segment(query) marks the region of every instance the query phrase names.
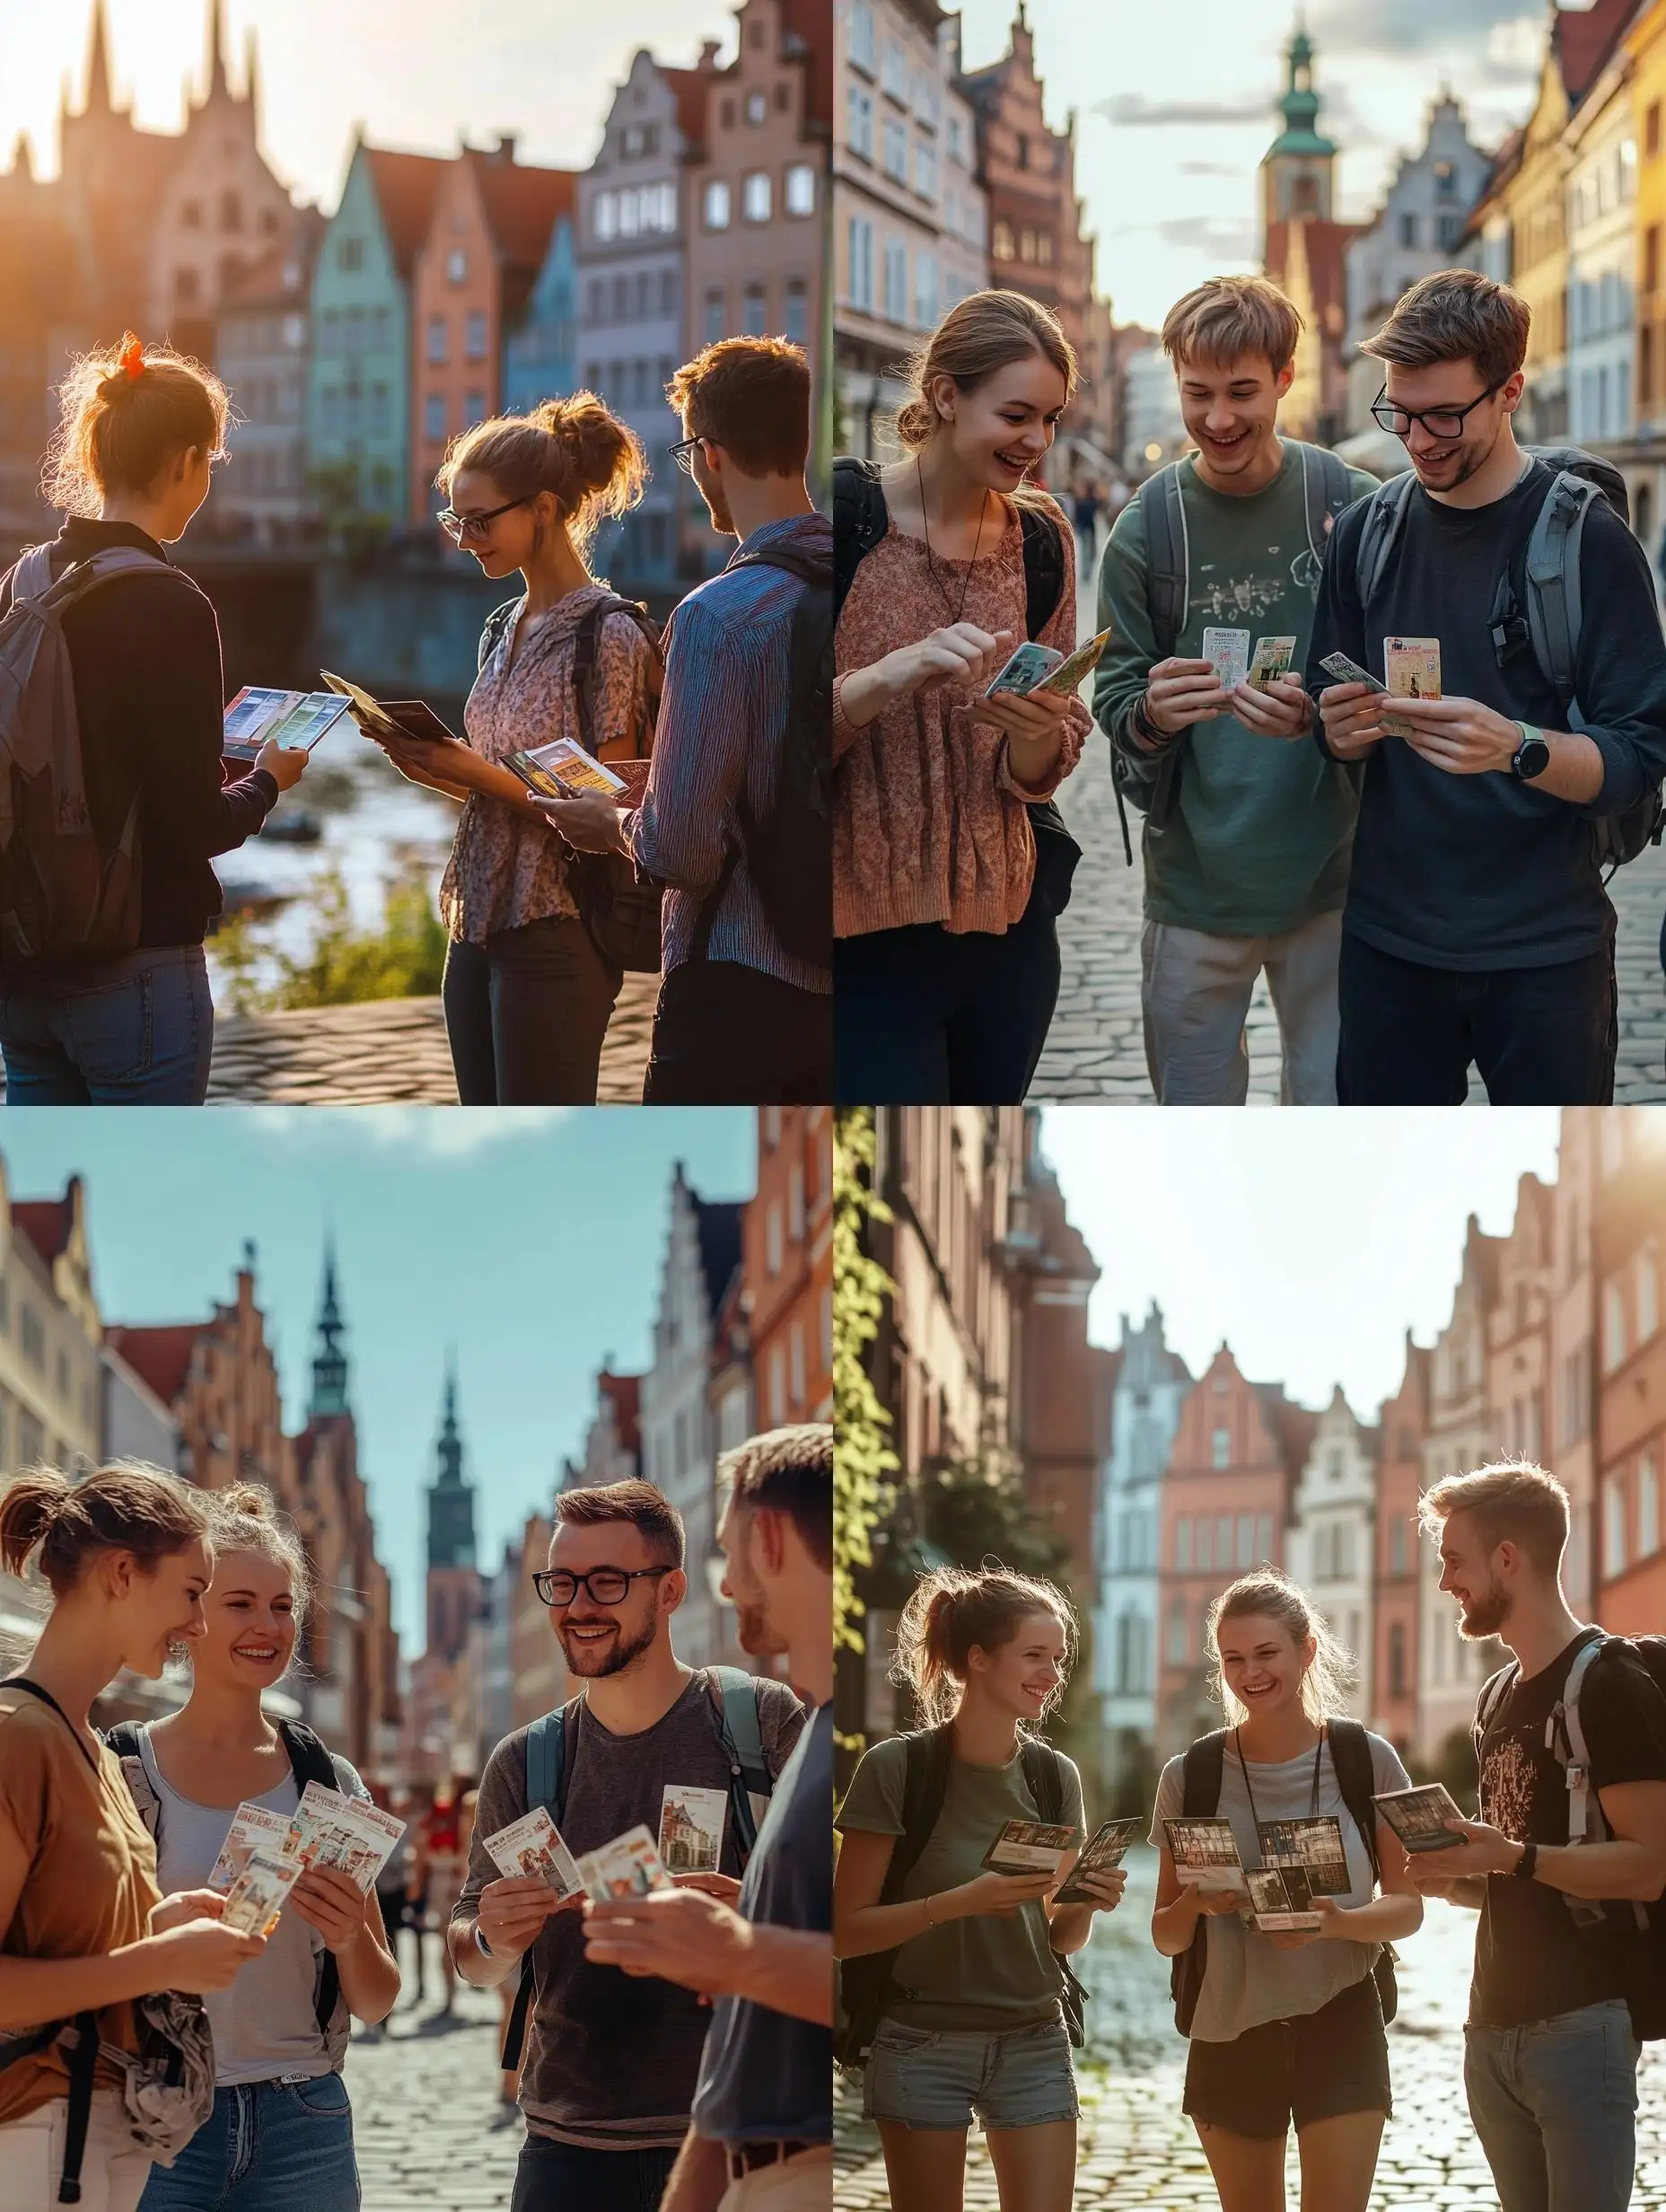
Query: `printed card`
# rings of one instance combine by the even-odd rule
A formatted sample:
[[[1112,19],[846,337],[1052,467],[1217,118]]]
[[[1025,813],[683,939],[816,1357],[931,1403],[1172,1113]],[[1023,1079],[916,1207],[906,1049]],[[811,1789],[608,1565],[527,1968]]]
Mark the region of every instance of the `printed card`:
[[[672,1885],[647,1828],[638,1824],[594,1851],[575,1861],[585,1889],[592,1900],[603,1902],[648,1894],[653,1891]]]
[[[346,1874],[363,1892],[367,1894],[405,1831],[405,1824],[368,1801],[344,1797],[344,1812],[333,1820],[311,1864],[316,1867],[329,1867]]]
[[[718,1872],[728,1801],[726,1790],[690,1786],[667,1785],[663,1790],[659,1839],[659,1855],[671,1874]]]
[[[981,1865],[988,1870],[1009,1874],[1056,1872],[1064,1855],[1077,1842],[1078,1831],[1072,1826],[1015,1820],[1005,1822],[986,1851]]]
[[[1106,1821],[1092,1834],[1062,1887],[1055,1894],[1055,1903],[1092,1902],[1088,1892],[1080,1886],[1083,1875],[1107,1872],[1120,1865],[1127,1848],[1140,1839],[1144,1824],[1139,1818],[1123,1818]]]
[[[1035,688],[1039,690],[1069,694],[1075,691],[1098,663],[1111,641],[1114,632],[1109,628],[1077,647]]]
[[[1263,636],[1256,641],[1250,665],[1248,680],[1252,689],[1265,689],[1270,681],[1288,676],[1293,667],[1297,640],[1294,636]]]
[[[558,738],[539,746],[510,753],[505,763],[539,795],[563,798],[590,792],[614,798],[627,790],[624,779],[571,739]]]
[[[1229,1821],[1222,1818],[1172,1818],[1164,1820],[1164,1829],[1176,1873],[1181,1882],[1209,1890],[1243,1892],[1247,1884],[1234,1833]]]
[[[1346,654],[1338,652],[1324,657],[1319,664],[1339,684],[1363,684],[1372,690],[1382,692],[1388,688],[1366,669]]]
[[[243,1934],[270,1934],[277,1922],[284,1902],[302,1870],[299,1861],[257,1850],[251,1854],[227,1893],[221,1918],[224,1925]]]
[[[1230,692],[1247,680],[1251,635],[1247,629],[1205,628],[1202,643],[1202,657],[1209,663],[1223,689]]]
[[[244,1868],[252,1851],[260,1850],[273,1856],[280,1855],[290,1827],[290,1817],[247,1801],[238,1806],[206,1886],[217,1890],[227,1891]]]
[[[1307,1909],[1305,1885],[1276,1867],[1246,1870],[1245,1880],[1251,1905],[1254,1926],[1264,1932],[1293,1932],[1318,1930],[1321,1924],[1318,1914]]]
[[[574,1858],[553,1822],[547,1809],[541,1805],[485,1840],[485,1847],[504,1876],[542,1879],[562,1900],[583,1890],[585,1885]]]
[[[1391,636],[1384,638],[1385,684],[1390,696],[1405,698],[1437,698],[1441,697],[1441,650],[1438,639]],[[1383,715],[1382,724],[1384,730],[1403,736],[1408,734],[1411,727],[1402,717]]]
[[[1258,1822],[1258,1830],[1264,1864],[1285,1870],[1299,1870],[1312,1894],[1346,1895],[1352,1887],[1339,1821],[1332,1815]]]
[[[1031,641],[1025,641],[1020,645],[986,688],[984,696],[988,698],[1003,691],[1023,695],[1039,687],[1043,680],[1062,665],[1065,656],[1057,650]]]
[[[1390,1827],[1408,1853],[1446,1849],[1469,1840],[1455,1823],[1463,1818],[1462,1813],[1443,1785],[1435,1784],[1373,1795],[1372,1802],[1384,1822]]]
[[[348,1801],[343,1794],[312,1780],[306,1783],[294,1814],[292,1818],[282,1848],[282,1856],[298,1861],[297,1872],[310,1868],[318,1859],[326,1842],[347,1813]]]

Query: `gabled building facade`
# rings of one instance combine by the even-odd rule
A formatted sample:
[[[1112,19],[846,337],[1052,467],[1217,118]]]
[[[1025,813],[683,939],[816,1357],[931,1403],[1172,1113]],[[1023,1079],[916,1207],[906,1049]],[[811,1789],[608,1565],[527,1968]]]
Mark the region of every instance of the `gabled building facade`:
[[[1380,1446],[1374,1536],[1375,1577],[1372,1607],[1372,1655],[1370,1675],[1369,1725],[1390,1740],[1405,1759],[1416,1737],[1419,1634],[1419,1574],[1421,1540],[1416,1516],[1425,1479],[1424,1442],[1429,1418],[1430,1350],[1416,1345],[1407,1331],[1402,1380],[1395,1396],[1382,1404],[1379,1419]]]
[[[1359,1718],[1372,1711],[1372,1611],[1380,1436],[1355,1418],[1338,1385],[1321,1414],[1293,1493],[1292,1523],[1286,1539],[1288,1571],[1309,1594],[1354,1663],[1356,1682],[1346,1709]]]

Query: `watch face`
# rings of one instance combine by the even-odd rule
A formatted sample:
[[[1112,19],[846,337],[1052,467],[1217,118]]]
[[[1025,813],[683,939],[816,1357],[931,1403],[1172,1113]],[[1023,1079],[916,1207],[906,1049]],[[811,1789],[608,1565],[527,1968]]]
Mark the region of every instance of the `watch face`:
[[[1549,764],[1550,750],[1547,741],[1542,736],[1535,734],[1524,738],[1513,760],[1512,767],[1517,777],[1521,780],[1530,780],[1542,773]]]

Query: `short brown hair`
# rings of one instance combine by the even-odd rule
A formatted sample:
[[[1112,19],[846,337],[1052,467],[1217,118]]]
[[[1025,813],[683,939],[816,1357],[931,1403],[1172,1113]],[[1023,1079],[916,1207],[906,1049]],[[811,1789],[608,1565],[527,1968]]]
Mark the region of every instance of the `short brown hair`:
[[[1542,1576],[1556,1576],[1569,1532],[1569,1506],[1566,1490],[1555,1476],[1530,1462],[1495,1462],[1469,1473],[1451,1477],[1431,1487],[1421,1500],[1418,1517],[1425,1532],[1437,1538],[1443,1522],[1460,1511],[1471,1514],[1489,1550],[1506,1540],[1513,1541]]]
[[[1401,296],[1380,330],[1360,343],[1359,350],[1383,362],[1414,369],[1452,361],[1471,360],[1486,390],[1496,390],[1521,368],[1526,356],[1531,316],[1528,303],[1512,288],[1469,269],[1449,269],[1422,277]]]
[[[76,1481],[50,1468],[35,1468],[14,1478],[0,1495],[0,1567],[20,1577],[38,1546],[39,1572],[57,1599],[75,1588],[94,1556],[101,1550],[129,1551],[146,1571],[211,1532],[208,1507],[203,1495],[165,1471],[128,1462],[114,1462]]]
[[[96,515],[102,496],[111,491],[145,492],[169,463],[196,447],[213,460],[224,457],[230,411],[229,394],[213,371],[167,347],[146,347],[128,332],[118,347],[91,352],[76,361],[59,389],[60,423],[43,465],[42,490],[50,505],[67,514]]]
[[[672,409],[686,417],[688,432],[723,448],[744,474],[754,477],[798,475],[804,470],[809,453],[811,424],[811,375],[805,349],[784,338],[735,337],[710,344],[677,371],[665,388]]]
[[[1161,333],[1161,346],[1177,369],[1187,362],[1206,362],[1220,367],[1257,354],[1265,357],[1276,376],[1293,358],[1303,326],[1302,316],[1288,297],[1272,281],[1259,276],[1235,276],[1209,279],[1175,303],[1165,318]]]
[[[558,1492],[554,1503],[555,1523],[589,1526],[609,1523],[629,1523],[643,1534],[656,1559],[680,1568],[684,1565],[686,1534],[681,1516],[662,1490],[647,1480],[632,1479],[604,1486],[586,1487]]]
[[[905,373],[914,393],[898,413],[896,434],[908,451],[918,451],[936,434],[942,420],[929,394],[932,382],[945,375],[961,391],[970,391],[1004,367],[1038,355],[1050,362],[1065,380],[1066,404],[1074,395],[1078,382],[1078,360],[1057,315],[1045,304],[1024,294],[1001,288],[967,294],[951,307],[926,342],[907,363]]]
[[[747,1509],[765,1508],[783,1513],[790,1519],[807,1552],[819,1568],[830,1572],[832,1558],[833,1430],[829,1424],[802,1424],[780,1427],[757,1435],[719,1458],[717,1479],[729,1486],[731,1504]]]
[[[557,498],[569,538],[582,550],[601,520],[622,516],[640,501],[647,472],[643,446],[636,433],[592,392],[583,391],[544,402],[524,417],[498,417],[477,425],[453,438],[434,482],[449,501],[456,478],[467,470],[478,472],[501,489],[506,498],[529,501],[546,489]]]

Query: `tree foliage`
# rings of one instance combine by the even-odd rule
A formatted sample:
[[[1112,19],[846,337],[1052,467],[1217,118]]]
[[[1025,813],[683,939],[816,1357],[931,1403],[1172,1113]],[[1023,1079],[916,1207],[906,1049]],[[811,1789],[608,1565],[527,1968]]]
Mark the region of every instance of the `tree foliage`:
[[[875,1129],[871,1109],[840,1109],[836,1120],[833,1208],[835,1492],[834,1579],[834,1646],[861,1653],[865,1646],[860,1624],[864,1609],[855,1587],[857,1576],[872,1564],[872,1535],[892,1505],[891,1479],[899,1463],[889,1440],[892,1424],[868,1373],[866,1352],[877,1335],[891,1281],[866,1248],[867,1224],[890,1216],[872,1189]]]

